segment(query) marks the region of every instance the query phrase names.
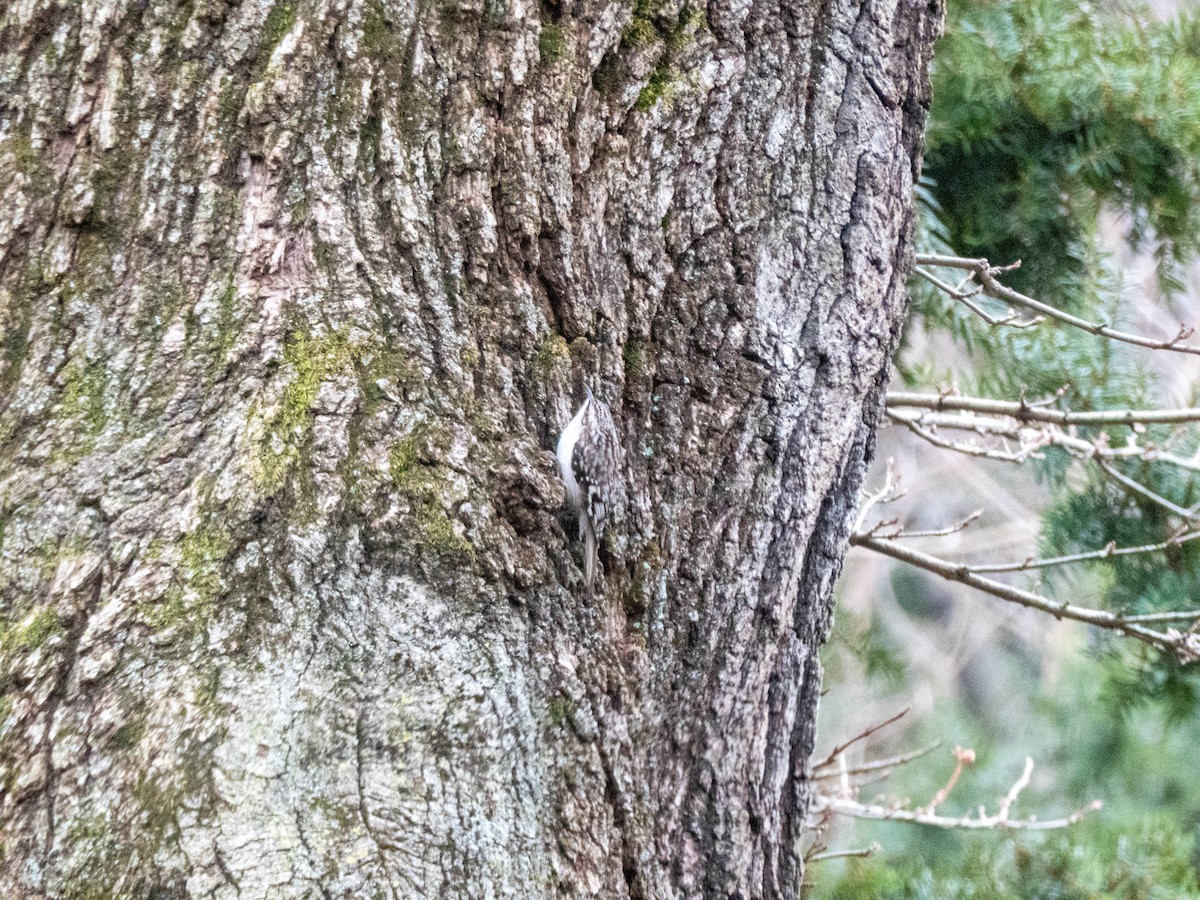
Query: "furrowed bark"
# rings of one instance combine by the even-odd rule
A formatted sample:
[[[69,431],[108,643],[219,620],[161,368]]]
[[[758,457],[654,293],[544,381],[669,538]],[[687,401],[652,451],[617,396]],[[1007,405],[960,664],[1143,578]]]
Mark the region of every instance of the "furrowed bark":
[[[3,896],[471,896],[789,897],[797,894],[822,640],[901,319],[931,46],[942,16],[939,2],[715,0],[707,5],[491,0],[213,2],[21,0],[0,13],[0,823]],[[605,548],[603,592],[584,591],[578,546],[549,451],[587,384],[611,404],[625,443],[630,511]]]

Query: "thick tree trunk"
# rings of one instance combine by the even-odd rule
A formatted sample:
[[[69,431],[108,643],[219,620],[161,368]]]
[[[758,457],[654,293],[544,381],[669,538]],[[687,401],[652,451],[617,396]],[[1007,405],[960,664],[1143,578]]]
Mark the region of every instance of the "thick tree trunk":
[[[0,894],[6,897],[383,896],[791,897],[797,892],[819,671],[816,659],[899,325],[938,0],[710,0],[709,5],[556,0],[12,0],[0,25],[0,678]],[[587,383],[612,405],[625,444],[630,509],[607,543],[601,591],[583,590],[578,543],[549,450]]]

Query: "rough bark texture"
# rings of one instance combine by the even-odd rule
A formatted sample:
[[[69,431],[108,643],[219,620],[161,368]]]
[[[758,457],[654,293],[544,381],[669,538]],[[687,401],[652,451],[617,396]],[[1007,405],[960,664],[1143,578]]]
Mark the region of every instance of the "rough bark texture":
[[[932,40],[940,22],[939,0],[710,0],[707,6],[596,0],[12,0],[0,15],[0,823],[3,897],[533,896],[784,897],[796,894],[820,667],[816,659],[901,315]],[[612,405],[624,440],[630,508],[605,548],[602,593],[583,591],[579,549],[549,451],[587,383]]]

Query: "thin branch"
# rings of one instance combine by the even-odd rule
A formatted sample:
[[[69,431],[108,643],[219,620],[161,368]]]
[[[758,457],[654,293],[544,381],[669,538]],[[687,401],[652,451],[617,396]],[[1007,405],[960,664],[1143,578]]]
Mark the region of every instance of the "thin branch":
[[[904,392],[889,392],[884,396],[887,408],[903,407],[928,409],[935,411],[964,411],[1007,416],[1023,422],[1042,422],[1059,425],[1078,425],[1097,426],[1151,424],[1176,424],[1200,421],[1200,408],[1187,408],[1156,410],[1109,410],[1080,412],[1044,408],[1021,401],[1009,401],[944,394],[928,394]]]
[[[927,416],[910,416],[888,409],[884,412],[890,419],[904,425],[911,431],[932,445],[968,455],[1006,462],[1021,463],[1034,455],[1039,446],[1031,444],[1029,448],[1020,451],[1000,450],[945,439],[940,437],[932,430],[923,424],[926,420]],[[997,431],[981,431],[977,428],[967,424],[958,425],[950,425],[946,427],[974,430],[982,434],[1001,434]]]
[[[898,802],[887,805],[862,803],[847,794],[836,796],[821,794],[815,798],[812,809],[822,826],[827,825],[830,812],[865,818],[909,822],[943,828],[972,829],[1008,829],[1043,830],[1066,827],[1078,821],[1089,812],[1100,809],[1100,801],[1095,801],[1087,807],[1062,818],[1039,822],[1035,817],[1017,821],[1010,817],[1011,810],[1023,789],[1030,783],[1033,769],[1033,759],[1027,757],[1021,774],[1000,801],[996,815],[988,815],[985,808],[981,805],[977,816],[949,817],[936,815],[936,807],[947,798],[965,767],[975,762],[974,750],[955,747],[956,767],[946,786],[939,790],[927,807],[910,810]],[[814,846],[809,852],[825,849],[824,845]]]
[[[1116,613],[1055,602],[1041,595],[986,578],[971,571],[969,566],[951,563],[933,556],[913,550],[896,542],[856,533],[849,538],[852,545],[861,546],[910,564],[952,581],[962,583],[1007,601],[1048,613],[1060,619],[1065,618],[1119,632],[1161,650],[1176,653],[1183,664],[1200,658],[1200,634],[1178,632],[1174,628],[1162,633]]]
[[[918,265],[913,267],[915,273],[952,298],[960,300],[978,295],[983,289],[977,286],[968,291],[962,289],[975,278],[975,273],[971,272],[956,286],[952,286],[928,270]]]
[[[1102,322],[1091,322],[1070,314],[1009,288],[998,281],[996,276],[1005,270],[1001,267],[994,267],[986,260],[927,254],[918,254],[915,261],[918,266],[925,265],[961,269],[974,272],[979,278],[983,293],[991,298],[1022,306],[1035,312],[1093,334],[1115,340],[1148,348],[1200,355],[1200,346],[1183,343],[1194,334],[1195,329],[1182,326],[1176,336],[1169,340],[1159,340],[1115,329]]]
[[[1001,800],[997,815],[1000,820],[1007,821],[1009,812],[1022,790],[1029,784],[1034,766],[1033,758],[1027,756],[1023,772],[1019,779],[1014,783],[1005,797]]]
[[[912,531],[904,530],[900,528],[887,534],[878,535],[888,539],[909,538],[944,537],[963,531],[983,515],[983,509],[977,509],[952,525],[939,529]]]
[[[885,727],[897,721],[908,713],[912,707],[906,707],[882,722],[868,727],[853,737],[841,744],[834,747],[827,757],[813,766],[814,769],[824,767],[836,761],[839,755],[854,744],[866,738]]]
[[[896,806],[865,804],[850,799],[819,796],[813,801],[817,812],[828,810],[835,813],[859,818],[907,822],[946,829],[958,829],[981,830],[994,829],[1029,830],[1033,831],[1061,829],[1077,823],[1088,814],[1101,808],[1101,801],[1095,801],[1088,806],[1058,819],[1040,820],[1035,818],[1001,820],[998,816],[973,818],[969,816],[950,817],[904,809]]]
[[[955,747],[956,767],[945,786],[936,793],[927,806],[909,810],[904,803],[866,804],[857,800],[846,779],[849,772],[844,763],[844,755],[838,750],[817,768],[837,758],[841,770],[832,774],[843,779],[841,793],[817,793],[808,811],[812,819],[812,830],[819,835],[828,827],[830,814],[840,814],[861,818],[907,822],[948,829],[1003,830],[1048,830],[1066,827],[1077,822],[1090,812],[1101,809],[1100,801],[1093,801],[1089,806],[1061,818],[1041,821],[1032,816],[1026,819],[1014,819],[1009,816],[1020,794],[1030,783],[1034,764],[1032,758],[1027,757],[1021,774],[999,801],[996,814],[988,815],[985,807],[980,805],[977,816],[966,815],[961,817],[940,816],[936,814],[937,807],[947,799],[965,768],[977,761],[974,750]],[[805,854],[806,859],[840,855],[861,855],[853,850],[826,855],[827,846],[817,838]],[[862,768],[883,769],[892,763],[910,761],[917,753],[890,760],[877,760]]]
[[[845,774],[852,776],[887,770],[909,763],[928,754],[942,745],[942,741],[938,740],[918,750],[883,759],[870,761],[845,769]],[[843,774],[841,769],[835,770],[825,773],[817,772],[824,765],[818,764],[814,769],[813,780],[820,780],[839,777]]]
[[[1124,621],[1137,624],[1150,624],[1154,623],[1183,621],[1192,622],[1200,622],[1200,609],[1174,612],[1162,612],[1121,616]]]
[[[1103,459],[1097,456],[1095,460],[1098,466],[1107,474],[1115,480],[1159,506],[1189,521],[1200,519],[1200,515],[1194,510],[1185,509],[1158,494],[1139,482],[1120,472]]]
[[[1165,462],[1175,466],[1193,471],[1200,472],[1200,459],[1186,459],[1170,452],[1153,450],[1149,450],[1141,456],[1142,459],[1152,462]]]
[[[861,529],[862,524],[873,507],[878,504],[890,502],[903,496],[906,492],[900,488],[900,478],[895,472],[892,458],[889,458],[886,463],[885,478],[882,487],[877,491],[867,496],[857,517],[853,530],[857,531]]]
[[[952,287],[927,270],[918,266],[914,270],[917,274],[954,299],[962,303],[991,326],[1007,326],[1018,329],[1034,327],[1046,319],[1041,315],[1028,320],[1018,321],[1018,314],[1010,308],[1006,316],[1002,318],[992,316],[971,299],[983,290],[978,287],[969,292],[964,292],[960,289],[969,279],[964,279],[958,288]]]
[[[1012,420],[965,413],[943,413],[933,412],[911,413],[889,408],[884,411],[889,419],[905,426],[915,434],[935,446],[967,455],[1020,464],[1036,455],[1046,447],[1060,447],[1082,459],[1111,460],[1124,459],[1138,459],[1150,462],[1161,462],[1200,472],[1200,463],[1183,459],[1178,456],[1129,443],[1121,447],[1111,447],[1099,442],[1086,440],[1070,435],[1053,425],[1022,425]],[[997,449],[940,437],[936,432],[938,428],[972,432],[981,436],[1013,440],[1019,442],[1019,450]],[[1149,499],[1190,520],[1200,519],[1195,510],[1185,510],[1150,492]],[[1108,474],[1129,486],[1133,479],[1107,470]],[[1133,489],[1141,493],[1150,490],[1139,485]]]
[[[974,750],[964,748],[956,746],[955,751],[956,766],[947,783],[940,789],[935,794],[928,805],[917,810],[918,813],[934,813],[937,807],[946,800],[958,781],[965,767],[974,764],[976,758]]]
[[[814,816],[810,806],[810,817],[807,823],[808,830],[814,837],[812,842],[804,854],[804,862],[808,862],[812,856],[828,849],[828,845],[822,841],[822,837],[829,827],[832,816],[831,811],[825,810]]]
[[[1096,443],[1070,436],[1050,424],[1022,424],[1008,417],[985,416],[972,413],[942,413],[930,411],[916,412],[887,407],[885,414],[894,421],[906,424],[915,423],[929,429],[947,428],[953,430],[973,432],[980,435],[1001,437],[1025,441],[1030,434],[1045,438],[1044,443],[1059,441],[1069,449],[1076,449],[1085,454],[1091,453]]]
[[[871,847],[838,851],[830,851],[818,853],[808,858],[805,862],[819,862],[837,858],[856,857],[867,857],[879,852],[881,848],[877,842],[869,846]]]
[[[1160,551],[1192,541],[1200,538],[1200,531],[1196,531],[1159,543],[1134,547],[1118,548],[1113,544],[1099,550],[1039,559],[1030,557],[1021,562],[995,564],[973,565],[968,568],[975,573],[994,573],[1024,571],[1050,567],[1097,559],[1102,559]],[[1126,621],[1131,621],[1127,616]]]

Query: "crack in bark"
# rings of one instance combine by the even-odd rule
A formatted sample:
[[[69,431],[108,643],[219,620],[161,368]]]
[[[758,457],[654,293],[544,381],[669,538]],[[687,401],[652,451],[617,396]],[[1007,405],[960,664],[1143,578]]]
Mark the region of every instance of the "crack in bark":
[[[58,782],[58,774],[53,761],[53,738],[54,724],[60,708],[64,703],[70,703],[68,686],[78,660],[79,645],[92,613],[98,604],[103,586],[103,568],[108,549],[107,536],[102,534],[101,539],[103,551],[94,572],[88,576],[89,581],[79,585],[78,590],[90,590],[90,595],[86,607],[75,614],[76,622],[68,633],[55,686],[47,699],[45,728],[42,753],[46,775],[46,782],[42,792],[46,805],[47,829],[43,852],[44,863],[48,863],[52,856],[55,840],[56,824],[55,807]]]
[[[366,801],[364,756],[365,746],[366,705],[361,700],[355,722],[355,743],[356,777],[358,796],[358,812],[364,828],[375,847],[377,861],[390,889],[392,898],[402,897],[397,891],[384,853],[383,846],[371,823]]]
[[[622,873],[628,896],[632,900],[646,900],[647,896],[642,885],[640,870],[632,844],[632,836],[628,833],[629,823],[623,800],[623,793],[619,787],[609,753],[603,750],[603,739],[599,746],[599,753],[605,778],[604,789],[605,802],[611,811],[614,827],[621,843],[620,853]]]
[[[215,840],[213,844],[213,854],[215,863],[225,882],[232,887],[239,898],[242,894],[240,884],[229,869],[219,844]]]

